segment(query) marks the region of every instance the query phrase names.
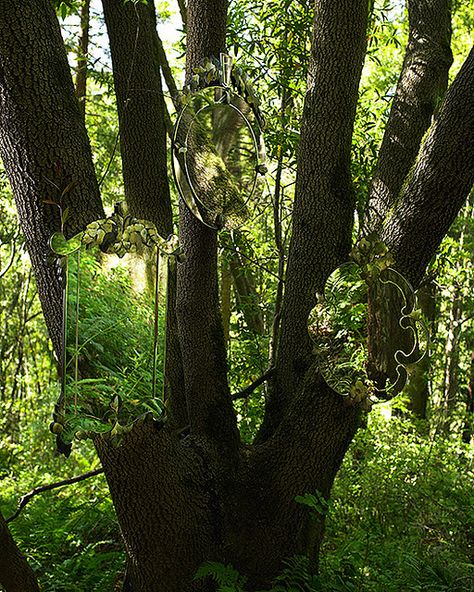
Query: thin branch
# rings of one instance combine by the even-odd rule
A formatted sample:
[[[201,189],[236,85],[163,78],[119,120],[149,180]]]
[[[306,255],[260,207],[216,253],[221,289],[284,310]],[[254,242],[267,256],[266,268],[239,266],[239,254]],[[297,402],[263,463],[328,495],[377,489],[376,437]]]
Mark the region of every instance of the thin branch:
[[[232,400],[245,399],[257,388],[262,384],[272,377],[275,371],[275,367],[270,367],[272,368],[267,369],[263,374],[248,386],[242,390],[237,392],[232,395]]]
[[[10,258],[5,268],[0,271],[0,279],[4,277],[11,267],[14,261],[14,259],[16,252],[16,246],[15,241],[16,237],[15,235],[12,245]]]
[[[156,30],[156,34],[154,38],[156,53],[157,51],[157,59],[159,64],[167,87],[176,110],[180,109],[180,103],[178,87],[172,73],[161,39]]]
[[[104,472],[103,468],[99,468],[85,473],[75,477],[46,485],[38,486],[20,498],[17,509],[14,514],[13,514],[5,520],[7,524],[18,517],[20,513],[33,497],[41,493],[72,484],[80,482],[91,477],[95,476]]]

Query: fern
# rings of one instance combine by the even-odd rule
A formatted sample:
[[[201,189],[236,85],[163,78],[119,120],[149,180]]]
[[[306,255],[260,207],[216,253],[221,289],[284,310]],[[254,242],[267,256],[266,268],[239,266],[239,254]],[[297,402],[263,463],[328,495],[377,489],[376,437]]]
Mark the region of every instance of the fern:
[[[206,562],[200,566],[194,578],[196,580],[211,577],[218,585],[217,592],[246,592],[244,587],[247,579],[234,569],[232,565],[227,565],[217,562]]]

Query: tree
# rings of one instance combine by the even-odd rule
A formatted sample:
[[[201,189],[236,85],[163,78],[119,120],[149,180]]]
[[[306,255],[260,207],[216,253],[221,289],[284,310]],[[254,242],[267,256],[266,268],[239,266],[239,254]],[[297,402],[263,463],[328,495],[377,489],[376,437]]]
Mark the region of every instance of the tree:
[[[285,557],[305,552],[316,569],[325,520],[312,521],[294,496],[316,491],[328,498],[337,471],[359,423],[360,408],[329,389],[318,371],[307,330],[307,318],[331,271],[349,257],[355,202],[350,170],[352,133],[366,43],[369,2],[365,0],[316,0],[310,61],[301,132],[291,240],[281,315],[281,328],[263,424],[252,446],[241,443],[229,388],[218,289],[217,232],[204,226],[180,203],[179,235],[186,258],[177,267],[174,313],[169,338],[174,340],[169,363],[168,415],[161,422],[149,418],[134,427],[117,449],[106,436],[95,436],[94,442],[105,472],[127,551],[127,587],[136,592],[212,590],[210,582],[191,582],[199,565],[208,559],[232,564],[248,578],[250,591],[266,587],[280,570]],[[69,235],[103,214],[86,131],[74,90],[56,16],[50,0],[0,0],[0,154],[12,185],[53,344],[60,355],[61,312],[60,277],[45,261],[49,236],[61,226],[57,205],[70,211],[64,227]],[[409,3],[414,31],[425,24],[442,51],[428,54],[440,72],[432,78],[432,66],[417,72],[429,87],[406,84],[413,61],[407,54],[394,106],[420,91],[428,103],[421,116],[418,108],[404,113],[404,129],[417,128],[416,138],[401,146],[405,163],[390,191],[390,208],[385,208],[379,235],[394,255],[396,268],[418,286],[428,263],[468,195],[474,180],[474,49],[463,64],[426,136],[422,138],[449,63],[447,6],[439,23],[428,2]],[[154,10],[150,4],[102,0],[109,34],[120,125],[125,192],[132,210],[155,221],[167,233],[171,228],[171,207],[166,177],[165,114],[157,68],[158,56]],[[191,0],[187,5],[186,77],[206,58],[226,50],[226,0]],[[388,139],[383,145],[378,171],[391,170]],[[396,113],[387,127],[387,139],[396,134]]]

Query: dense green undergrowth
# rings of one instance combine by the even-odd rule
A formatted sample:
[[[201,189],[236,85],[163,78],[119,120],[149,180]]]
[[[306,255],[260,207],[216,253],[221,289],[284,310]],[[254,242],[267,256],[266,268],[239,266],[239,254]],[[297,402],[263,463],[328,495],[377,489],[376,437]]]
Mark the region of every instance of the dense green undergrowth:
[[[474,589],[474,572],[472,563],[474,514],[472,457],[466,445],[441,437],[431,440],[423,425],[396,417],[387,418],[375,407],[366,428],[359,431],[346,457],[336,482],[328,510],[326,534],[319,578],[308,576],[303,558],[292,558],[273,590],[290,592],[335,591],[400,592],[407,591],[468,591]],[[38,574],[44,590],[73,592],[112,591],[118,586],[123,569],[124,555],[104,477],[100,475],[83,483],[36,496],[11,525],[13,534]],[[21,450],[13,450],[16,456],[15,469],[7,470],[2,450],[2,476],[1,507],[6,515],[12,512],[19,496],[41,482],[56,480],[66,474],[77,473],[90,468],[95,462],[91,447],[81,442],[68,462],[53,456],[52,451],[44,453],[40,465],[33,449],[20,445]],[[221,576],[223,592],[245,590],[234,571],[211,566],[208,570]]]

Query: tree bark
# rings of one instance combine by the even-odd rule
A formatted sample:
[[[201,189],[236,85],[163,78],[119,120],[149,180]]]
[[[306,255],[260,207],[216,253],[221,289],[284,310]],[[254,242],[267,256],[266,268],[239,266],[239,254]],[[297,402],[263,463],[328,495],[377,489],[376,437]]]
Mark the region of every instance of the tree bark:
[[[409,30],[409,38],[401,73],[380,150],[377,166],[372,180],[366,212],[367,231],[374,231],[382,225],[389,210],[398,197],[404,181],[415,160],[423,137],[446,91],[448,80],[448,71],[453,59],[450,47],[451,29],[451,0],[408,0]]]
[[[317,293],[322,293],[326,279],[339,264],[346,260],[350,249],[355,199],[350,172],[351,139],[358,96],[358,88],[365,53],[368,4],[366,0],[346,0],[336,3],[326,0],[318,0],[315,4],[314,30],[299,151],[292,231],[281,320],[281,335],[277,357],[277,371],[261,434],[263,439],[272,433],[280,421],[287,401],[301,384],[310,363],[311,346],[307,328],[308,315],[316,303]]]
[[[39,586],[36,576],[24,557],[19,550],[10,533],[7,525],[2,515],[0,513],[0,585],[4,587],[7,592],[39,592]]]
[[[439,114],[422,146],[418,159],[407,179],[398,204],[383,228],[381,236],[395,257],[396,267],[412,284],[416,288],[421,280],[427,265],[434,254],[469,194],[474,182],[474,47],[467,58],[447,93]]]
[[[156,17],[153,3],[125,3],[121,0],[103,0],[103,10],[109,38],[120,128],[120,139],[125,195],[131,214],[139,218],[148,219],[155,223],[160,234],[166,238],[172,231],[172,215],[167,172],[166,133],[164,118],[164,99],[156,49]]]
[[[0,154],[13,190],[21,223],[33,267],[46,321],[57,356],[61,357],[61,327],[62,311],[61,280],[56,268],[48,265],[49,239],[61,226],[59,207],[49,202],[54,202],[69,212],[66,224],[66,233],[70,235],[82,229],[87,223],[102,216],[103,212],[92,162],[90,146],[75,93],[64,45],[52,3],[47,0],[35,0],[25,3],[20,0],[0,0]]]

